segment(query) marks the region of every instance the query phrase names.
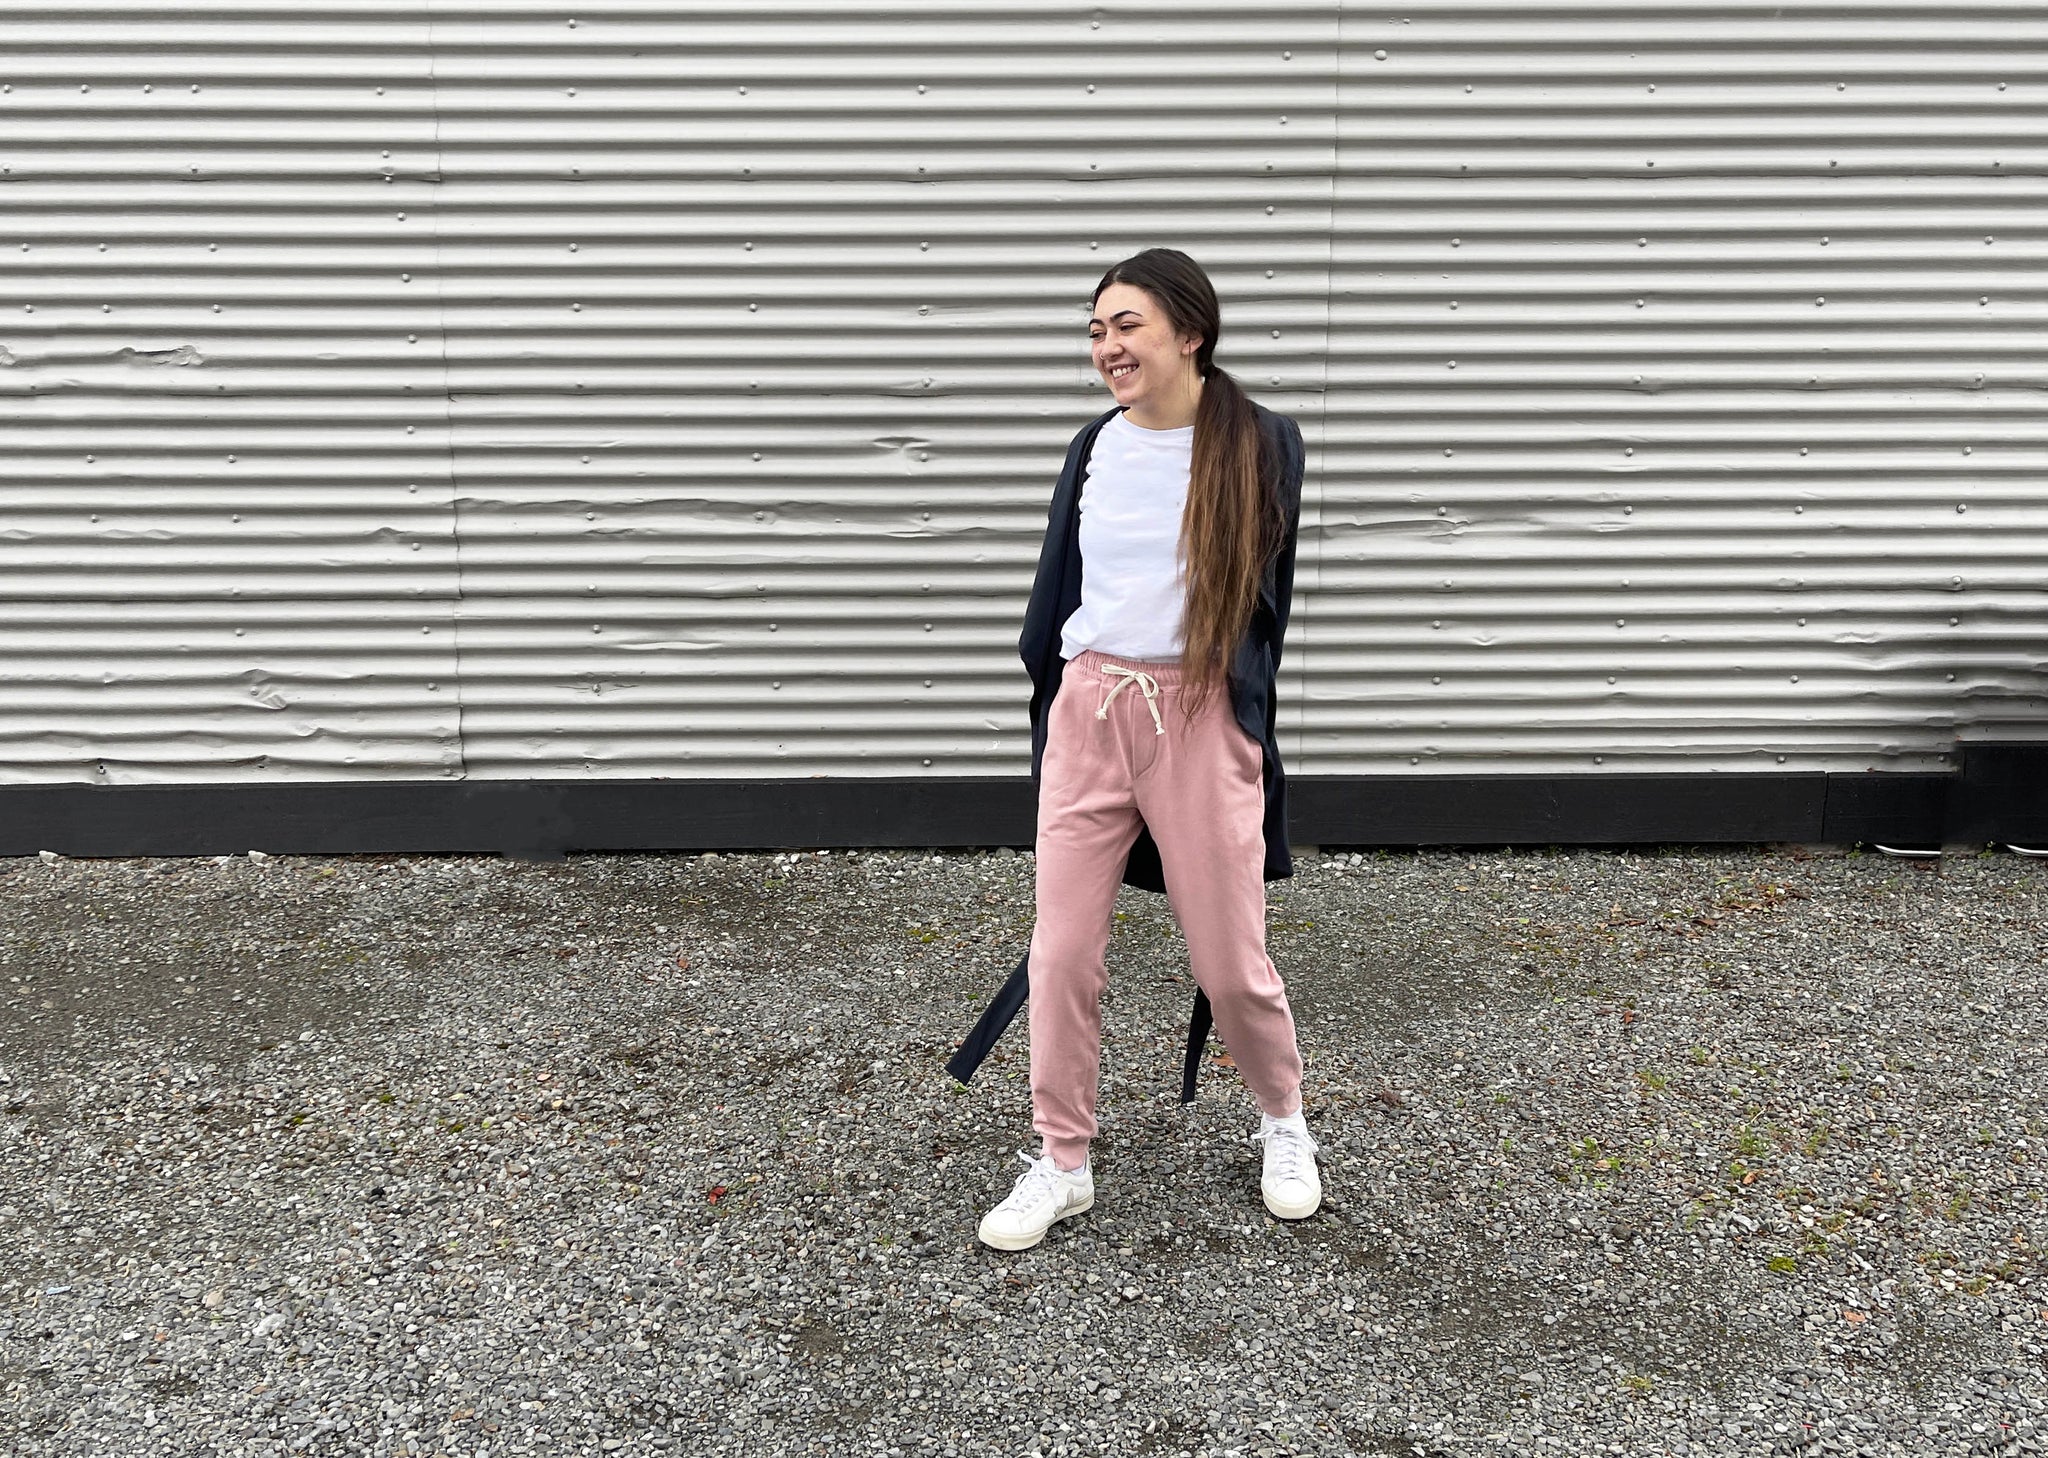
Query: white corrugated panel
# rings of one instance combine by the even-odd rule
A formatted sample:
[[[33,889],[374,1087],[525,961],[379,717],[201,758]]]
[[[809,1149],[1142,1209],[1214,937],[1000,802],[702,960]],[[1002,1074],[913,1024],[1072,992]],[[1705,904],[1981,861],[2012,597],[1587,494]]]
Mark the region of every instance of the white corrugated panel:
[[[1961,726],[2042,721],[2041,292],[2042,80],[2011,62],[2048,36],[2033,6],[1789,8],[1435,6],[1397,14],[1283,5],[328,6],[190,5],[169,14],[64,2],[8,24],[0,67],[0,393],[1,760],[16,780],[1001,774],[1026,762],[1017,626],[1064,442],[1105,400],[1085,367],[1082,302],[1106,263],[1152,242],[1181,245],[1208,264],[1227,303],[1223,362],[1305,428],[1312,450],[1283,746],[1294,771],[1930,764]]]

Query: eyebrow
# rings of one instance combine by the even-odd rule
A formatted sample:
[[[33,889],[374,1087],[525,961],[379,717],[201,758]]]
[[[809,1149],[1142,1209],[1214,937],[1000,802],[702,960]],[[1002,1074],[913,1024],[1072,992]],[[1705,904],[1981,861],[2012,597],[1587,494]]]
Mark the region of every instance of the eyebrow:
[[[1142,320],[1143,316],[1140,312],[1134,309],[1124,309],[1111,316],[1112,321],[1128,316],[1134,317]],[[1092,327],[1105,323],[1101,318],[1091,317],[1088,325]]]

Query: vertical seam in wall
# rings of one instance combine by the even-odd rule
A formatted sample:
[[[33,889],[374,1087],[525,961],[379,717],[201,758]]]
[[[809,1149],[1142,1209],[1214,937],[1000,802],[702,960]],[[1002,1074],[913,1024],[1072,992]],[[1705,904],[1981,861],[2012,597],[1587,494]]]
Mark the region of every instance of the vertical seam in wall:
[[[465,678],[462,661],[463,607],[464,603],[459,484],[457,480],[453,423],[452,394],[447,358],[449,345],[443,286],[442,242],[439,230],[439,190],[445,177],[432,0],[424,0],[433,153],[430,186],[435,191],[428,211],[431,245],[435,340],[440,362],[444,465],[449,491],[449,534],[454,567],[454,598],[450,615],[452,674],[451,692],[455,718],[456,779],[468,780],[464,715]]]
[[[1338,226],[1338,188],[1341,175],[1342,82],[1344,70],[1343,0],[1334,0],[1328,226],[1326,232],[1324,336],[1320,364],[1314,493],[1316,531],[1312,539],[1310,593],[1312,602],[1321,601],[1327,458],[1329,381],[1335,290],[1335,238]],[[1302,692],[1297,696],[1295,760],[1303,775],[1312,770],[1307,758],[1307,730],[1313,612],[1303,614],[1301,645]],[[1297,548],[1297,581],[1300,574]]]

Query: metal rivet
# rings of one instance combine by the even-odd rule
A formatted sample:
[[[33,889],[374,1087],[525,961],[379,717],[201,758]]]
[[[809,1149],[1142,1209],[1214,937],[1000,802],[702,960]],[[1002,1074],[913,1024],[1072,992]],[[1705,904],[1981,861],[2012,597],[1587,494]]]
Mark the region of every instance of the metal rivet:
[[[1807,619],[1803,617],[1796,619],[1796,625],[1802,627],[1806,626]]]
[[[1283,50],[1282,55],[1283,60],[1291,60],[1291,51]]]
[[[217,303],[216,303],[211,306],[211,311],[217,313],[221,312],[223,306]]]
[[[1967,510],[1967,504],[1958,504],[1955,511],[1959,514],[1965,513]]]
[[[571,252],[575,252],[579,251],[579,244],[573,242],[567,245],[567,250]]]
[[[1437,516],[1446,516],[1448,508],[1444,505],[1440,505],[1435,508]]]
[[[1626,456],[1633,456],[1633,447],[1624,446],[1623,453]]]
[[[417,335],[409,333],[406,337],[408,343],[413,343],[417,342]]]
[[[743,249],[746,251],[751,251],[754,246],[750,241],[743,244]]]
[[[1647,245],[1647,238],[1640,236],[1637,240],[1637,246],[1642,247]]]
[[[921,251],[928,251],[930,244],[927,242],[920,242],[919,247]]]
[[[568,28],[577,28],[577,22],[574,18],[566,21]]]
[[[1454,360],[1449,360],[1447,363],[1447,368],[1454,370],[1457,366],[1457,362]]]
[[[1624,505],[1623,510],[1624,514],[1633,514],[1633,505]]]
[[[380,96],[385,94],[385,88],[381,86],[375,87],[375,93]]]
[[[1388,53],[1383,49],[1379,49],[1374,51],[1374,59],[1384,61],[1387,57]]]
[[[1649,83],[1647,87],[1647,91],[1654,93],[1657,88],[1655,83]]]
[[[1798,448],[1798,454],[1805,457],[1809,452],[1809,448],[1801,446],[1803,447]]]
[[[1817,307],[1824,306],[1826,301],[1824,296],[1816,296],[1814,302]]]
[[[758,304],[750,302],[747,307],[749,312],[757,312],[758,308]],[[920,313],[926,312],[921,306]]]
[[[1270,216],[1274,214],[1275,210],[1273,206],[1267,206],[1265,209],[1265,213]]]
[[[1640,308],[1645,307],[1645,300],[1641,298],[1637,298],[1634,302],[1635,307]]]
[[[1277,329],[1271,331],[1271,337],[1277,339],[1281,337],[1281,331]]]
[[[1795,674],[1789,676],[1789,680],[1791,683],[1795,683],[1799,682],[1799,676]]]
[[[1948,620],[1948,626],[1957,626],[1959,622],[1958,618],[1954,617],[1950,617]]]
[[[1617,618],[1615,621],[1615,626],[1620,627],[1625,626],[1625,619],[1621,618]]]
[[[1468,82],[1464,87],[1464,91],[1468,94],[1473,91],[1473,86]]]
[[[1594,764],[1599,765],[1604,764],[1604,757],[1596,755],[1593,759]]]
[[[87,454],[84,458],[87,463],[92,463],[96,461],[96,454]]]
[[[1606,678],[1606,682],[1611,685],[1617,682],[1615,675],[1608,675]]]
[[[1830,237],[1827,235],[1822,235],[1819,239],[1820,246],[1827,246],[1830,242]]]
[[[1988,305],[1989,301],[1988,296],[1980,296],[1978,301],[1981,306]]]
[[[1430,625],[1432,629],[1439,629],[1441,626],[1441,620],[1432,620]]]
[[[566,88],[566,95],[572,97],[577,94],[577,89],[573,87]]]
[[[1803,514],[1804,509],[1803,505],[1795,505],[1793,509],[1796,514]]]
[[[1453,310],[1457,309],[1459,306],[1458,301],[1452,300],[1448,302],[1448,307]]]
[[[106,313],[111,312],[111,305],[103,303],[101,306],[102,313]]]
[[[1457,237],[1450,238],[1450,246],[1455,247],[1461,246],[1461,239]]]
[[[1964,455],[1968,455],[1972,453],[1973,448],[1968,445],[1962,446],[1962,452]]]
[[[402,211],[396,213],[396,219],[400,221],[406,220],[407,214]]]
[[[1842,91],[1846,89],[1846,83],[1842,82],[1838,82],[1836,88],[1838,91]]]
[[[1433,675],[1431,681],[1433,685],[1440,685],[1442,680],[1440,676]]]
[[[923,84],[919,84],[917,87],[918,94],[926,94],[928,88]]]
[[[1095,85],[1091,83],[1087,85],[1085,89],[1088,94],[1094,94],[1096,89]]]
[[[402,282],[410,282],[411,276],[409,272],[402,272],[400,276]]]
[[[1454,453],[1452,448],[1443,448],[1442,454],[1446,457],[1451,457]]]

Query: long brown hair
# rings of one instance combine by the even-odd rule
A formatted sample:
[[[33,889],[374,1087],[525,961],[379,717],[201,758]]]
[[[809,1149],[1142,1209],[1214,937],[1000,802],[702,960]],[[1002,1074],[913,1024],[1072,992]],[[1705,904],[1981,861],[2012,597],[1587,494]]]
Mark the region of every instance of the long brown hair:
[[[1111,284],[1126,284],[1149,294],[1179,335],[1200,337],[1193,363],[1204,382],[1194,423],[1189,484],[1178,554],[1187,578],[1182,630],[1183,704],[1191,714],[1223,680],[1250,619],[1264,567],[1279,550],[1284,523],[1277,492],[1262,458],[1262,437],[1252,403],[1232,377],[1212,362],[1221,332],[1219,303],[1207,274],[1188,254],[1173,249],[1149,248],[1112,266],[1097,285],[1094,300]]]

